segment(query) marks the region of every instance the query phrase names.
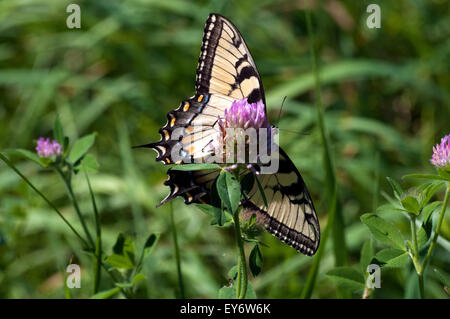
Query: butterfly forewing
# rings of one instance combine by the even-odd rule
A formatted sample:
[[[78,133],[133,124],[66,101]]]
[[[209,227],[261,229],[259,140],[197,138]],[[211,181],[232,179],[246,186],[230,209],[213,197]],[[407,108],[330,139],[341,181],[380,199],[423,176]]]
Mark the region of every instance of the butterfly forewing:
[[[206,22],[202,46],[198,64],[196,82],[196,88],[197,92],[205,92],[216,93],[231,97],[238,100],[248,97],[249,104],[262,100],[265,106],[265,101],[262,83],[257,69],[250,52],[243,38],[236,27],[228,20],[222,16],[215,14],[211,14]]]

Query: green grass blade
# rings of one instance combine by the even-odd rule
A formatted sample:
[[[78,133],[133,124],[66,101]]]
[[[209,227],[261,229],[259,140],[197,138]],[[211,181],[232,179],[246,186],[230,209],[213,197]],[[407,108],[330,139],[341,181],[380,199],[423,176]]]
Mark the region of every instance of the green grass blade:
[[[87,172],[84,170],[85,175],[88,186],[94,213],[94,217],[96,229],[96,233],[95,252],[96,261],[94,265],[94,294],[98,293],[101,278],[102,246],[101,232],[100,221],[99,215],[94,195]]]
[[[332,201],[330,207],[330,211],[328,217],[328,222],[322,234],[321,243],[314,259],[308,274],[305,286],[304,287],[301,296],[302,299],[307,299],[311,298],[312,294],[314,288],[323,254],[326,248],[326,244],[328,240],[329,234],[333,225],[336,211],[337,201],[337,192],[335,191],[332,197]]]
[[[313,63],[313,68],[315,87],[316,98],[315,102],[317,111],[317,120],[320,131],[320,134],[323,147],[323,153],[326,176],[326,183],[329,194],[333,194],[333,200],[330,209],[337,216],[333,216],[331,227],[333,230],[333,243],[336,266],[342,266],[347,264],[348,256],[345,240],[343,218],[338,193],[338,189],[336,177],[333,157],[330,146],[329,136],[325,125],[321,89],[321,85],[319,73],[319,65],[317,59],[317,53],[315,49],[315,39],[312,27],[310,11],[306,10],[306,17],[308,32],[311,43],[311,52]],[[320,265],[321,255],[315,259],[317,269],[313,269],[309,274],[313,277],[306,279],[309,284],[302,295],[309,298],[314,287],[318,269]],[[328,236],[322,240],[321,245],[325,247]],[[331,218],[329,216],[329,224]],[[328,223],[326,227],[328,228]]]
[[[185,294],[184,285],[181,267],[180,251],[179,250],[178,240],[175,222],[174,219],[173,207],[172,202],[170,203],[171,225],[172,230],[174,245],[175,255],[177,272],[179,287],[180,299],[185,299],[186,298]]]

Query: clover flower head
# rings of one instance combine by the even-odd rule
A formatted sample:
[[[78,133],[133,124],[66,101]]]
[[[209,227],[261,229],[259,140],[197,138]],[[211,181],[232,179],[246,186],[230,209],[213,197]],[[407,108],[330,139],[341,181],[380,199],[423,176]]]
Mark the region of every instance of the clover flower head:
[[[230,108],[225,110],[225,115],[223,119],[219,117],[219,125],[221,129],[228,128],[241,128],[246,129],[250,127],[257,129],[268,126],[268,121],[265,112],[265,108],[264,104],[261,99],[255,103],[248,103],[247,98],[240,100],[234,100]]]
[[[433,147],[433,154],[431,159],[430,160],[431,164],[438,168],[450,168],[450,134],[448,135],[447,135],[442,138],[440,143]]]
[[[51,139],[47,138],[40,137],[38,141],[37,142],[36,151],[37,153],[40,157],[49,158],[53,156],[57,156],[61,155],[62,151],[62,146],[55,140],[50,141],[50,140]]]
[[[215,154],[223,154],[227,158],[232,154],[230,146],[235,144],[243,138],[248,147],[250,140],[249,136],[245,136],[248,129],[255,129],[257,134],[258,129],[270,127],[265,112],[265,105],[261,100],[254,103],[249,103],[247,98],[243,99],[233,101],[231,107],[225,110],[223,117],[218,117],[219,132],[217,137],[211,145],[211,148],[215,150]],[[257,142],[257,139],[251,142]]]

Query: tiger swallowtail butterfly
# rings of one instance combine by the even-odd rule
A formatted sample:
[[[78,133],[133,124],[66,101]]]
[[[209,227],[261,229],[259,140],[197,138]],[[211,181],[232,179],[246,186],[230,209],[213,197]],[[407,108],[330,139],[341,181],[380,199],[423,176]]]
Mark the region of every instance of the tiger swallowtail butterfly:
[[[181,102],[180,106],[167,114],[168,123],[159,130],[162,140],[141,146],[153,148],[157,153],[156,160],[168,164],[183,164],[183,161],[174,162],[171,155],[175,147],[180,148],[181,156],[192,160],[205,159],[212,155],[209,146],[216,137],[219,129],[218,120],[224,116],[225,110],[230,108],[233,102],[245,99],[250,103],[262,102],[265,110],[265,97],[262,83],[256,65],[244,40],[237,28],[226,18],[217,14],[210,14],[206,22],[201,50],[196,73],[196,95]],[[311,197],[301,176],[293,163],[282,149],[278,147],[279,169],[276,174],[255,174],[264,190],[267,206],[256,182],[253,182],[241,205],[246,212],[257,214],[265,229],[282,241],[304,254],[313,255],[318,249],[320,237],[320,228]],[[211,203],[210,193],[216,178],[220,174],[220,169],[184,171],[169,169],[167,173],[169,178],[164,184],[170,187],[170,193],[158,206],[178,196],[183,197],[186,204],[199,203]],[[173,138],[174,130],[183,131],[182,137]]]

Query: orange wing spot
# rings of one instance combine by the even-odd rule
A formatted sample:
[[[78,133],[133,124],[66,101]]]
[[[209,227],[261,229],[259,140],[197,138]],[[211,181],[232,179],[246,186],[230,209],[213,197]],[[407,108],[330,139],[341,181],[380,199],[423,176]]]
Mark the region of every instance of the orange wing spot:
[[[196,135],[190,135],[184,138],[183,139],[182,141],[184,145],[185,144],[192,143],[195,139]]]
[[[189,149],[190,154],[193,154],[195,150],[195,147],[194,146],[190,146]]]
[[[201,102],[203,100],[204,96],[202,95],[200,95],[197,100],[199,102]]]
[[[187,102],[184,106],[183,110],[185,111],[185,112],[189,110],[190,106],[189,102],[188,104]]]
[[[169,131],[164,130],[164,132],[165,140],[169,140],[170,136],[171,135],[167,132]]]
[[[185,128],[185,132],[188,133],[190,133],[194,131],[194,127],[193,126],[189,126]]]
[[[188,198],[188,202],[191,202],[193,199],[192,195],[190,193],[186,193],[186,194]]]
[[[167,164],[170,164],[171,162],[172,161],[168,158],[165,159]]]
[[[174,116],[171,121],[170,126],[173,127],[175,123],[176,119]]]

